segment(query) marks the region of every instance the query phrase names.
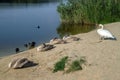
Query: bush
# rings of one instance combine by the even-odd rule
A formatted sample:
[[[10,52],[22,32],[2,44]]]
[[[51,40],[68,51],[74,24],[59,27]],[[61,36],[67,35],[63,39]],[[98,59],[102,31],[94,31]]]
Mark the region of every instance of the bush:
[[[60,2],[62,3],[58,6],[57,10],[60,14],[61,19],[62,23],[78,24],[79,23],[83,24],[98,23],[105,23],[109,22],[120,21],[120,16],[119,18],[120,14],[119,15],[120,11],[120,0],[69,0],[66,2]]]

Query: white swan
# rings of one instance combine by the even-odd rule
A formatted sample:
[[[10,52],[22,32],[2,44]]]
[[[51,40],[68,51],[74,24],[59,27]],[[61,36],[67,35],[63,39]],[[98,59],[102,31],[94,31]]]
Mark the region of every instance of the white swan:
[[[101,24],[99,24],[99,28],[100,26],[101,28],[97,30],[97,33],[100,35],[101,39],[109,39],[116,40],[116,39],[112,34],[110,31],[103,29],[104,26]]]

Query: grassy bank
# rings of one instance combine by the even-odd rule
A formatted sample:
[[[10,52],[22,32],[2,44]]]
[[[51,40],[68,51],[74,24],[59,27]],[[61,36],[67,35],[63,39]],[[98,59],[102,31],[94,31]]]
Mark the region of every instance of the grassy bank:
[[[65,2],[60,2],[62,3],[58,6],[57,11],[58,11],[60,15],[61,21],[63,23],[78,24],[78,23],[83,24],[99,23],[106,23],[111,22],[120,21],[120,16],[119,18],[120,14],[119,15],[120,11],[120,0],[103,0],[105,1],[101,0],[69,0]]]

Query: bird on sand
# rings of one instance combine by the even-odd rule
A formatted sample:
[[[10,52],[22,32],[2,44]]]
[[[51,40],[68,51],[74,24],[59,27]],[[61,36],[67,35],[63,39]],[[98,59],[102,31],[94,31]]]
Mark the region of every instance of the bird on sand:
[[[116,39],[111,32],[105,29],[102,29],[105,27],[101,24],[99,24],[99,27],[102,27],[98,29],[97,32],[100,36],[102,41],[102,39],[107,39],[116,40]]]
[[[9,63],[8,67],[11,68],[16,69],[21,68],[29,62],[29,60],[28,59],[23,57],[24,58],[18,58],[14,59]]]
[[[46,51],[54,48],[54,45],[46,44],[45,43],[41,44],[38,48],[37,46],[37,51]]]
[[[65,40],[68,41],[66,40],[72,41],[76,41],[80,40],[80,38],[70,35],[65,35],[64,37],[63,35],[63,40]]]
[[[55,38],[54,38],[50,40],[50,44],[63,44],[67,43],[65,40],[57,38],[56,36]]]

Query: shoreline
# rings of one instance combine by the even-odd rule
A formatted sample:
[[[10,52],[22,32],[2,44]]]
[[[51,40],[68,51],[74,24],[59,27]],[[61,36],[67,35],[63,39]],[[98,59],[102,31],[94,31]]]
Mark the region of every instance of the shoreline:
[[[99,36],[96,31],[96,30],[91,31],[87,33],[85,33],[74,35],[75,36],[81,39],[82,40],[76,41],[72,41],[66,44],[56,44],[54,49],[48,51],[42,52],[37,52],[36,48],[25,51],[15,54],[8,56],[0,57],[0,78],[6,80],[34,80],[58,80],[100,80],[114,80],[112,79],[119,80],[120,78],[119,76],[120,72],[120,68],[119,70],[120,64],[120,57],[119,59],[120,53],[119,55],[120,49],[120,22],[117,22],[113,23],[105,24],[105,29],[108,29],[117,39],[117,41],[109,40],[103,40],[101,43],[99,40]],[[51,69],[52,69],[55,63],[56,62],[64,56],[68,56],[74,58],[75,58],[76,55],[79,59],[81,57],[85,57],[87,61],[88,65],[83,68],[83,70],[74,72],[73,73],[65,74],[61,71],[60,72],[52,73]],[[20,69],[9,69],[8,66],[9,62],[14,58],[18,58],[20,57],[25,57],[32,61],[33,61],[36,63],[38,63],[38,65],[31,67]]]

